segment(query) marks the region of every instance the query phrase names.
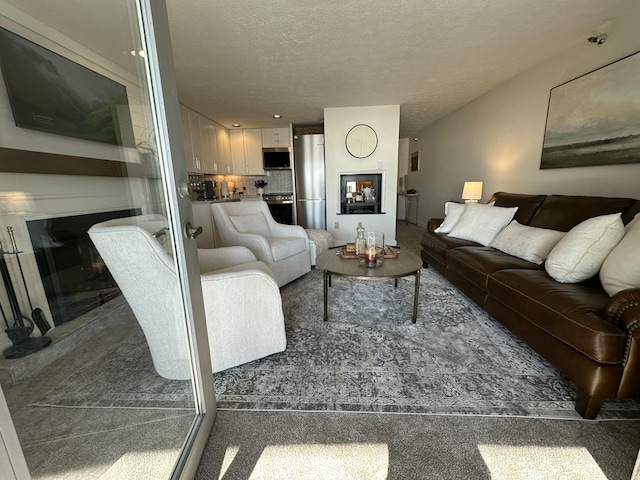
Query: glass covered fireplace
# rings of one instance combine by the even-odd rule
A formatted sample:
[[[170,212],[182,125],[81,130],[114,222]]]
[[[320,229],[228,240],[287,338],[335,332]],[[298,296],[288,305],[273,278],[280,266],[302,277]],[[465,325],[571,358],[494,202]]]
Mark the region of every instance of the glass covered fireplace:
[[[120,291],[93,245],[87,233],[88,229],[94,224],[108,220],[142,214],[140,209],[132,209],[28,221],[27,226],[34,251],[36,261],[54,323],[57,326],[76,318],[120,294]]]
[[[341,214],[377,214],[382,213],[381,205],[382,189],[382,173],[360,173],[356,174],[340,174]]]

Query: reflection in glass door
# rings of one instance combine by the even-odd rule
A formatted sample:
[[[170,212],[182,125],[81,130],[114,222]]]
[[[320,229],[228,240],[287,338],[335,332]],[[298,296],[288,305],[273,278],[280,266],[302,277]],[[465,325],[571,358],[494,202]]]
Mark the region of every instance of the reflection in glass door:
[[[0,0],[0,279],[0,382],[32,478],[79,478],[168,478],[186,464],[183,447],[191,445],[200,425],[210,425],[213,408],[208,364],[202,372],[193,353],[194,331],[203,328],[191,319],[202,309],[201,291],[195,279],[195,247],[180,235],[190,205],[176,196],[175,179],[186,175],[179,157],[173,166],[170,151],[181,151],[180,139],[168,125],[177,124],[177,99],[163,96],[159,72],[164,83],[174,81],[163,60],[168,58],[166,16],[162,2],[114,0],[74,2],[71,10],[68,1]],[[151,31],[163,36],[160,48],[149,36]],[[197,350],[207,353],[206,343]]]

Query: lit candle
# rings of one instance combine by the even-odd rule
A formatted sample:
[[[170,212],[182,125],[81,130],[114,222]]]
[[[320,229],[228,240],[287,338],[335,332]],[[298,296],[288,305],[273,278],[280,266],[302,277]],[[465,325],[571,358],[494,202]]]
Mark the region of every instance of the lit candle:
[[[368,246],[365,251],[365,262],[367,267],[375,267],[377,262],[377,256],[375,246]]]

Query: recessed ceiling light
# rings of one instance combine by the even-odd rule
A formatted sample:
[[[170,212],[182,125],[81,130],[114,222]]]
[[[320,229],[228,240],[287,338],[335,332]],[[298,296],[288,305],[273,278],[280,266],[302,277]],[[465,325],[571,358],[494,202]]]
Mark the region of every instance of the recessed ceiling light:
[[[281,117],[281,115],[279,114],[275,114],[274,113],[273,118],[278,119],[282,118]]]
[[[231,125],[235,128],[237,128],[241,126],[241,125],[237,123],[235,123]]]
[[[412,141],[416,141],[420,140],[416,137],[412,139],[414,140]]]
[[[140,49],[138,50],[131,50],[130,53],[133,56],[139,56],[144,58],[145,56],[145,51]]]

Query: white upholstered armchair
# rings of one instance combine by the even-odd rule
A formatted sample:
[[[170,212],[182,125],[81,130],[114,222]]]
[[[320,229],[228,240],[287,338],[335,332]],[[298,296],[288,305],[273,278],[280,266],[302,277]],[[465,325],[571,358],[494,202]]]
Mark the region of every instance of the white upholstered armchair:
[[[185,380],[190,378],[190,364],[178,284],[169,235],[151,236],[168,225],[166,219],[157,214],[112,220],[94,225],[88,232],[93,242],[132,310],[145,335],[156,371],[164,378]],[[286,349],[286,340],[280,292],[270,269],[246,248],[234,247],[198,251],[212,369],[215,373]]]
[[[224,246],[243,246],[251,250],[259,261],[264,261],[274,273],[278,286],[282,286],[311,271],[311,256],[309,242],[307,234],[301,226],[280,224],[273,219],[266,203],[262,201],[244,201],[240,202],[218,203],[210,204],[216,227],[216,234]]]

